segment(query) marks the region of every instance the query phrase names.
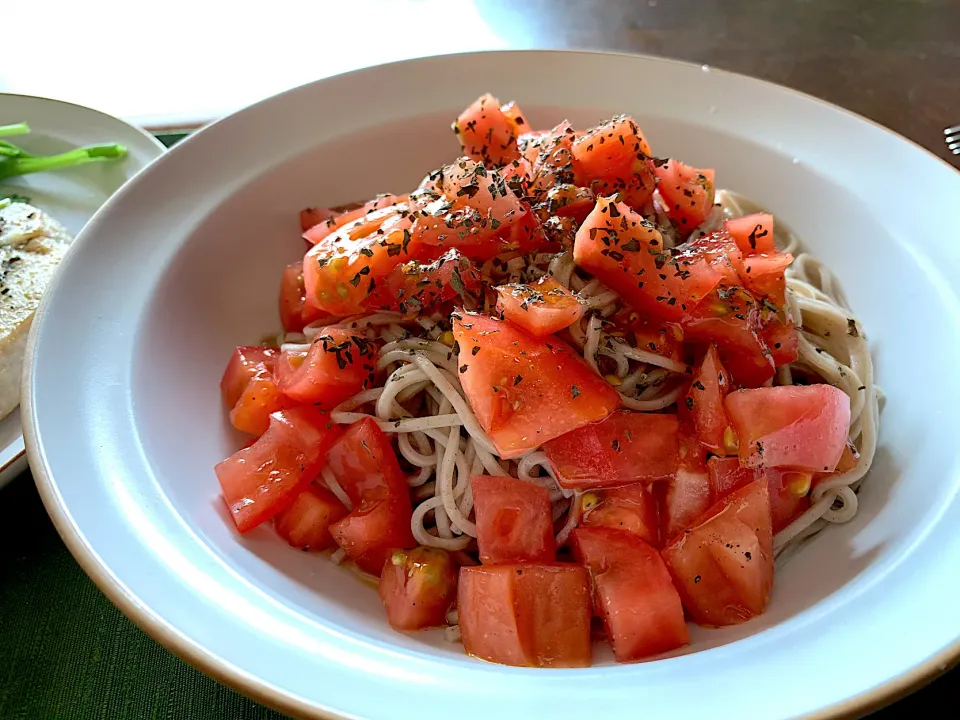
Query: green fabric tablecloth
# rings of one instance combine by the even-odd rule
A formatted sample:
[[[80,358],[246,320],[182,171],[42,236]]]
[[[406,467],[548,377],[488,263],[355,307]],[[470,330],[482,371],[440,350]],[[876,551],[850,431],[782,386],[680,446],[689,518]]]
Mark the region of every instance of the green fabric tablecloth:
[[[29,474],[24,474],[0,491],[0,720],[144,720],[281,720],[285,717],[217,683],[182,661],[148,637],[106,599],[70,555],[47,516]],[[953,672],[929,687],[873,717],[885,720],[906,716],[955,717],[957,704],[959,671]],[[182,137],[183,133],[160,137],[169,146]],[[923,712],[930,707],[939,708],[935,714]]]

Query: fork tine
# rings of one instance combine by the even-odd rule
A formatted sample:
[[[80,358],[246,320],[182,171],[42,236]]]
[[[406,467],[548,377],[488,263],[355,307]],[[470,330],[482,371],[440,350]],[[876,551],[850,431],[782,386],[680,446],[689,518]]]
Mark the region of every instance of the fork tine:
[[[945,137],[945,142],[950,143],[952,143],[960,141],[960,134],[956,134],[958,135],[953,135]]]
[[[960,134],[960,124],[952,127],[944,129],[944,135],[949,135]]]
[[[952,143],[948,145],[948,149],[955,155],[960,155],[960,142],[956,143]]]

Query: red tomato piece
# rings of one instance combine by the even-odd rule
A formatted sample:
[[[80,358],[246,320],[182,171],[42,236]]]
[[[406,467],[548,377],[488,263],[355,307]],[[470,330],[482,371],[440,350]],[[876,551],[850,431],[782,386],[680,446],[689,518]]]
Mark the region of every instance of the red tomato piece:
[[[772,215],[765,213],[756,213],[749,215],[724,221],[724,228],[733,238],[742,252],[749,255],[755,253],[773,253],[777,251],[774,242],[774,220]]]
[[[432,262],[423,264],[415,260],[396,266],[366,301],[369,307],[384,310],[395,310],[405,313],[417,314],[439,303],[455,299],[461,294],[475,292],[479,289],[481,282],[480,273],[474,264],[454,247]]]
[[[282,327],[287,332],[301,332],[305,324],[304,316],[305,296],[302,267],[302,261],[298,261],[289,265],[285,268],[282,276],[279,303],[279,307]]]
[[[581,496],[581,510],[580,527],[603,527],[627,532],[637,536],[654,547],[660,547],[657,502],[652,490],[644,483],[634,483],[618,487],[589,490]]]
[[[702,170],[688,166],[674,159],[670,159],[665,163],[653,169],[658,181],[657,187],[666,207],[668,215],[681,231],[690,232],[704,221],[713,209],[715,191],[712,170]]]
[[[676,536],[661,553],[685,607],[695,622],[702,625],[719,626],[738,624],[762,613],[766,607],[773,581],[773,560],[770,504],[767,484],[762,481],[754,481],[715,504],[691,527]]]
[[[634,208],[640,208],[650,199],[656,187],[654,173],[649,162],[650,148],[637,125],[632,118],[620,115],[584,134],[573,143],[572,152],[579,180],[584,183],[588,182],[597,195],[619,195],[624,202]]]
[[[546,489],[528,482],[508,477],[476,476],[471,481],[474,500],[478,545],[481,562],[485,564],[505,564],[525,562],[553,562],[556,550],[549,495]]]
[[[751,387],[759,386],[774,375],[775,369],[770,353],[758,337],[761,324],[761,310],[752,295],[741,287],[719,287],[680,322],[687,339],[708,342],[714,342],[718,345],[724,366],[730,373],[735,384]]]
[[[446,612],[455,600],[458,575],[457,569],[450,555],[444,550],[436,548],[418,547],[408,551],[397,550],[392,553],[385,564],[381,573],[378,590],[392,628],[399,631],[409,631],[446,625]]]
[[[563,218],[573,218],[579,226],[593,208],[597,198],[591,188],[578,186],[571,184],[558,184],[550,187],[547,191],[543,205],[539,206],[549,216],[553,215]]]
[[[331,526],[330,531],[335,541],[356,564],[358,568],[374,576],[379,576],[392,552],[397,549],[408,549],[417,546],[410,527],[411,513],[409,497],[391,497],[390,499],[363,503],[338,522]]]
[[[316,223],[308,227],[304,227],[304,238],[309,245],[315,245],[328,235],[348,224],[353,223],[367,215],[373,214],[377,210],[381,210],[406,200],[405,196],[400,197],[390,194],[381,194],[362,205],[353,209],[342,212],[333,210],[311,209],[301,212],[301,225],[316,217],[322,218]]]
[[[483,162],[489,165],[503,165],[520,157],[517,147],[517,137],[524,131],[526,124],[515,102],[501,106],[498,99],[487,93],[479,98],[461,113],[453,124],[453,128],[461,144],[464,153],[479,162]]]
[[[541,131],[524,134],[517,140],[522,156],[520,160],[529,190],[534,197],[543,199],[551,188],[564,184],[576,184],[577,179],[572,152],[572,144],[577,134],[566,120],[549,131]]]
[[[601,617],[618,662],[632,662],[675,649],[689,643],[689,635],[680,598],[663,561],[655,549],[636,536],[607,528],[578,528],[571,535],[571,544],[577,561],[589,566],[593,578],[596,613]]]
[[[771,516],[773,534],[777,534],[811,506],[810,493],[812,485],[812,473],[805,471],[794,471],[771,468],[766,468],[763,472],[768,482],[771,507]]]
[[[754,254],[744,258],[741,276],[744,285],[758,298],[765,298],[778,307],[783,306],[785,299],[786,284],[785,271],[793,260],[793,256],[789,253],[775,252],[768,254]]]
[[[732,286],[742,284],[742,280],[744,257],[736,243],[730,235],[724,231],[719,231],[691,240],[679,246],[673,251],[681,258],[703,258],[720,277],[720,285]]]
[[[224,498],[239,532],[244,533],[286,509],[319,472],[328,449],[340,434],[339,428],[331,423],[328,415],[311,406],[285,409],[272,415],[269,428],[253,445],[239,451],[215,467]]]
[[[274,368],[279,351],[273,348],[258,346],[240,346],[233,352],[222,377],[220,384],[222,396],[225,404],[228,408],[233,408],[239,400],[250,381],[254,378],[265,373],[272,373]]]
[[[443,195],[448,199],[457,201],[464,206],[479,211],[491,226],[490,230],[496,231],[499,227],[512,225],[520,219],[526,210],[519,197],[508,187],[502,174],[495,169],[488,169],[482,164],[473,161],[468,158],[461,158],[455,162],[442,168],[440,176],[440,185]]]
[[[835,470],[829,473],[818,472],[813,474],[812,487],[816,487],[820,483],[826,479],[835,475],[842,474],[854,469],[858,463],[860,458],[860,453],[848,441],[845,446]]]
[[[583,307],[576,296],[547,274],[532,284],[513,284],[496,287],[498,295],[497,309],[506,319],[522,328],[534,336],[541,338],[549,336],[579,321],[583,314]]]
[[[407,203],[401,203],[366,213],[319,240],[306,254],[303,261],[303,271],[306,306],[340,317],[362,312],[369,294],[397,265],[413,258],[417,245],[411,234],[412,221]],[[304,235],[311,236],[313,229]]]
[[[574,259],[577,264],[592,273],[603,283],[616,291],[634,308],[660,320],[675,321],[682,319],[716,287],[721,277],[702,256],[694,255],[675,257],[665,250],[662,237],[654,226],[624,203],[601,197],[577,232],[574,247]]]
[[[711,344],[695,376],[685,400],[685,407],[690,413],[700,442],[714,454],[723,455],[736,452],[736,439],[724,406],[724,399],[732,388],[732,382],[721,362],[715,345]]]
[[[396,497],[409,499],[409,489],[390,440],[372,418],[364,418],[348,427],[341,437],[327,452],[327,465],[340,486],[355,506]]]
[[[322,330],[305,353],[289,351],[282,352],[277,362],[276,373],[278,387],[286,396],[299,402],[313,403],[329,409],[364,389],[372,379],[376,368],[377,350],[375,343],[356,331],[330,326]]]
[[[621,411],[612,414],[601,422],[584,426],[544,443],[543,448],[553,468],[559,483],[566,488],[586,488],[621,485],[634,482],[651,482],[670,479],[678,469],[678,442],[679,424],[676,415],[640,413]]]
[[[706,451],[696,438],[692,428],[681,425],[679,436],[679,466],[675,477],[661,486],[659,520],[660,518],[660,541],[667,542],[688,526],[699,516],[709,508],[712,502],[711,489],[706,462]]]
[[[243,393],[230,413],[231,423],[237,430],[259,436],[266,432],[270,423],[270,417],[273,413],[295,404],[279,390],[272,372],[265,367],[263,371],[253,378],[246,386]]]
[[[293,547],[314,551],[323,550],[333,545],[333,539],[330,533],[330,526],[344,517],[348,512],[345,506],[327,489],[311,483],[299,494],[290,506],[276,515],[274,521],[277,534]]]
[[[580,426],[603,419],[619,406],[619,395],[562,341],[554,339],[544,341],[533,337],[513,324],[484,315],[466,314],[454,318],[453,333],[459,347],[459,377],[471,407],[501,456],[508,459],[518,456]]]
[[[589,572],[583,566],[562,564],[552,565],[523,564],[490,566],[461,567],[458,594],[458,613],[463,645],[468,654],[493,662],[515,666],[538,667],[588,667],[591,660],[590,625],[591,609]]]
[[[777,467],[830,473],[837,466],[846,444],[850,421],[850,398],[841,390],[829,385],[819,384],[807,386],[785,386],[753,389],[731,393],[726,400],[726,408],[738,436],[740,463],[746,467]]]

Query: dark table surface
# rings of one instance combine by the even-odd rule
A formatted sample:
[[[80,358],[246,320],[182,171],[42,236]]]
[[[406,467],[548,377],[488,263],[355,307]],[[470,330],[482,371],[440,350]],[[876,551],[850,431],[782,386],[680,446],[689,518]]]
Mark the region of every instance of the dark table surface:
[[[960,158],[949,155],[943,140],[944,127],[960,124],[960,0],[606,0],[479,0],[474,5],[514,47],[587,48],[649,53],[693,61],[772,80],[840,105],[890,127],[960,168]],[[69,555],[45,513],[28,474],[0,492],[0,718],[31,720],[38,718],[197,718],[259,719],[283,717],[201,675],[148,638],[104,598]],[[928,707],[947,717],[956,716],[960,671],[953,671],[915,694],[874,715],[880,719],[926,714]]]

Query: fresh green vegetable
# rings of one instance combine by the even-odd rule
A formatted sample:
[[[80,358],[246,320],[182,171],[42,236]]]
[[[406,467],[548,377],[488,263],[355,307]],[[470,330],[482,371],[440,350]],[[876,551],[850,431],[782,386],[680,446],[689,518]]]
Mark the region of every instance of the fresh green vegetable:
[[[0,180],[11,177],[96,162],[116,160],[125,157],[127,150],[125,146],[118,144],[101,144],[86,146],[58,154],[46,156],[35,156],[13,144],[0,139]],[[12,125],[0,126],[0,137],[19,135],[29,133],[29,127],[25,122]]]

